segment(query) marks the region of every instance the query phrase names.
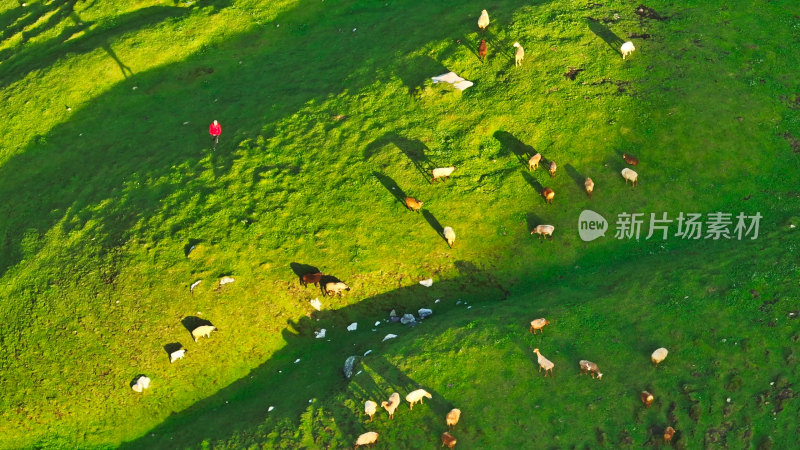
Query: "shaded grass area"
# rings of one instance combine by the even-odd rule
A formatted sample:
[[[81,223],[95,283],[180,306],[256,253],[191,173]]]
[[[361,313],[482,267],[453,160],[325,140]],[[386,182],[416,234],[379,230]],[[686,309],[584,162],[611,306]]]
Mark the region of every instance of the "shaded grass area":
[[[598,9],[552,1],[534,5],[500,2],[487,36],[491,57],[482,65],[474,54],[480,36],[471,30],[482,5],[348,2],[286,2],[266,10],[255,2],[202,2],[192,8],[126,4],[125,19],[96,34],[44,45],[59,28],[31,40],[19,65],[7,70],[11,81],[1,92],[14,119],[12,145],[3,149],[0,176],[3,221],[0,227],[2,378],[3,445],[115,445],[155,429],[157,444],[222,440],[234,447],[251,440],[309,446],[317,441],[350,443],[357,428],[350,411],[341,410],[343,384],[332,375],[345,356],[319,342],[309,353],[330,354],[325,369],[299,366],[296,381],[310,380],[277,402],[277,420],[264,422],[264,405],[246,399],[273,399],[246,378],[250,375],[280,391],[283,379],[273,372],[302,356],[312,327],[310,301],[319,291],[299,288],[292,262],[310,265],[353,286],[348,297],[326,299],[324,319],[340,329],[349,321],[385,315],[389,308],[430,302],[416,282],[434,276],[441,295],[461,295],[472,302],[523,293],[535,277],[558,304],[576,294],[596,293],[591,279],[572,281],[571,266],[601,267],[625,257],[635,260],[652,252],[686,250],[680,241],[632,244],[607,240],[590,247],[576,237],[573,226],[580,209],[589,207],[610,218],[623,211],[764,211],[764,228],[773,230],[796,222],[796,160],[784,135],[800,135],[799,125],[784,100],[797,90],[790,5],[774,4],[752,15],[722,5],[690,4],[681,12],[658,4],[671,19],[657,24],[639,20],[622,1]],[[69,80],[72,65],[101,54],[103,40],[112,43],[125,66],[149,70],[121,74],[117,63],[103,56],[117,82],[87,77],[76,87],[88,97],[67,116],[50,113],[68,82],[39,85],[42,80]],[[624,65],[585,16],[599,17],[609,33],[646,32],[652,35]],[[422,382],[388,345],[372,372],[404,388]],[[221,332],[195,345],[180,322],[189,316],[212,321]],[[426,80],[448,69],[477,82],[461,95]],[[642,308],[620,290],[635,290],[650,277],[644,269],[640,276],[625,282],[603,308]],[[640,188],[623,187],[621,151],[639,156]],[[526,160],[533,148],[564,169],[552,180],[543,170],[527,173]],[[529,236],[529,228],[543,222],[556,225],[556,240],[540,244]],[[153,377],[155,387],[142,396],[132,396],[128,384],[139,372]],[[327,410],[310,409],[301,416],[302,441],[296,441],[294,419],[311,392]],[[450,164],[460,167],[451,180],[431,186],[427,170]],[[475,429],[474,442],[513,445],[514,436]],[[154,44],[168,36],[193,50],[161,57]],[[224,125],[219,151],[210,153],[206,124],[216,118]],[[190,349],[186,359],[170,366],[163,345],[180,343]],[[686,321],[686,335],[697,336],[710,315],[702,311]],[[514,70],[511,44],[518,39],[527,49],[526,65]],[[426,202],[422,215],[408,213],[400,201],[408,194]],[[456,228],[457,246],[449,252],[440,235],[444,225]],[[586,175],[596,180],[595,200],[588,201],[579,181]],[[769,250],[750,246],[742,255],[774,261]],[[545,206],[539,195],[545,186],[557,190],[555,205]],[[336,340],[360,349],[367,341],[334,332]],[[575,319],[595,316],[617,323],[602,310],[575,311]],[[411,347],[405,356],[424,372],[436,367],[415,360]],[[562,77],[569,66],[583,69],[573,81]],[[440,338],[446,343],[453,323],[444,322]],[[236,411],[224,412],[221,401],[233,399]],[[572,286],[571,291],[549,291],[548,284]],[[338,413],[330,431],[318,424]],[[221,276],[234,276],[236,283],[219,287]],[[735,280],[736,273],[718,269],[721,279]],[[788,26],[775,29],[762,25],[772,19]],[[193,420],[208,424],[196,435]],[[620,325],[621,343],[632,336]],[[65,390],[63,376],[76,381]],[[633,356],[619,349],[619,361]],[[422,425],[418,433],[437,435]],[[187,288],[203,279],[192,295]],[[571,443],[584,437],[563,435]]]
[[[277,448],[348,446],[361,432],[378,431],[382,448],[431,448],[445,429],[444,416],[453,406],[462,409],[462,420],[453,433],[465,447],[514,448],[534,439],[554,445],[642,446],[658,444],[667,425],[679,430],[674,445],[684,449],[734,443],[757,446],[769,440],[779,447],[791,445],[795,417],[800,408],[796,398],[796,350],[798,313],[794,304],[797,246],[785,247],[780,242],[790,231],[777,231],[764,237],[767,244],[755,242],[736,247],[713,245],[643,257],[634,262],[600,266],[570,270],[567,283],[555,285],[527,281],[515,285],[515,295],[506,301],[502,291],[477,281],[489,274],[462,273],[463,277],[438,284],[429,290],[419,286],[400,289],[335,311],[322,311],[291,325],[284,333],[288,345],[244,378],[188,410],[174,416],[128,448],[170,448],[178,442],[189,447],[239,448],[257,444]],[[404,394],[421,387],[432,393],[434,398],[410,412],[404,401],[391,421],[382,409],[371,423],[363,413],[364,400],[385,401],[394,390]],[[389,308],[415,311],[420,305],[434,308],[434,316],[414,328],[385,323]],[[776,255],[783,262],[755,271],[746,254],[755,249]],[[537,347],[556,365],[554,378],[543,378],[531,349]],[[579,376],[578,359],[596,361],[604,375],[602,381]],[[362,354],[356,369],[359,373],[349,382],[340,373],[345,357]],[[528,334],[529,319],[546,316],[552,323],[536,336]],[[665,345],[671,353],[657,369],[648,358],[653,349]],[[642,389],[654,393],[656,402],[646,410],[637,397]],[[321,327],[330,330],[326,340],[315,340],[312,331]],[[358,332],[346,333],[345,326],[360,317]],[[380,342],[385,333],[398,334],[398,339]],[[368,328],[375,319],[382,323],[374,330]]]

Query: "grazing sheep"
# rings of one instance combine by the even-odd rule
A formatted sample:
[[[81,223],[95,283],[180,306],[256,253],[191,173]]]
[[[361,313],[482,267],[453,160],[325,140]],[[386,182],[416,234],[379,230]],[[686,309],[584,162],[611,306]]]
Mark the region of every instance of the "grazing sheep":
[[[517,48],[516,52],[515,53],[515,66],[521,66],[521,64],[524,58],[524,50],[522,46],[517,42],[513,43],[513,47]]]
[[[555,162],[553,161],[551,161],[549,167],[549,171],[551,178],[553,178],[556,172],[557,166]]]
[[[219,331],[216,327],[212,325],[201,325],[196,328],[191,332],[195,342],[197,342],[200,337],[204,337],[209,338],[212,331]]]
[[[669,426],[665,429],[664,434],[664,441],[667,443],[671,442],[671,440],[675,433],[675,429],[673,427]]]
[[[412,211],[419,212],[423,204],[424,203],[420,201],[413,197],[406,197],[405,199],[405,203],[408,209]]]
[[[410,404],[410,409],[413,409],[413,405],[418,402],[423,404],[423,398],[426,397],[430,399],[432,395],[423,389],[418,389],[408,394],[405,398]]]
[[[585,188],[590,199],[592,198],[592,195],[594,187],[594,183],[592,179],[588,177],[587,176],[585,183]]]
[[[598,366],[594,363],[587,360],[582,360],[578,363],[581,369],[581,373],[589,373],[594,379],[596,374],[598,379],[602,379],[603,374],[599,372]]]
[[[481,39],[479,46],[478,53],[481,60],[485,60],[485,58],[487,54],[487,45],[485,40]]]
[[[642,391],[640,395],[640,398],[643,404],[648,408],[650,407],[654,400],[654,396],[650,393],[647,391]]]
[[[432,179],[432,183],[438,181],[441,177],[445,180],[449,178],[452,172],[456,170],[455,165],[450,167],[438,168],[433,169],[432,173],[433,177]]]
[[[365,414],[369,416],[370,418],[370,423],[372,420],[377,408],[377,403],[373,401],[369,400],[368,399],[365,403]]]
[[[538,153],[535,153],[529,160],[529,171],[537,169],[542,156]]]
[[[323,291],[325,295],[329,296],[337,294],[341,296],[343,291],[350,291],[350,287],[345,284],[346,283],[340,282],[329,282],[325,284]]]
[[[304,288],[308,284],[312,284],[317,286],[323,275],[321,272],[316,272],[318,273],[305,274],[300,277],[300,283]]]
[[[442,439],[442,446],[445,446],[451,449],[453,449],[455,446],[457,442],[456,438],[452,436],[449,432],[444,432],[441,437]]]
[[[382,401],[381,405],[389,414],[390,419],[393,419],[393,415],[396,409],[400,402],[400,397],[399,393],[395,392],[389,397],[388,403],[387,401]]]
[[[367,432],[360,435],[357,439],[355,445],[354,450],[358,448],[359,446],[368,445],[370,446],[376,442],[378,438],[378,432]]]
[[[634,166],[639,164],[639,159],[634,156],[624,153],[623,152],[622,156],[626,163],[630,165],[634,165]]]
[[[182,348],[178,350],[171,353],[170,354],[170,363],[172,363],[177,360],[180,359],[184,358],[185,354],[187,350],[184,348]]]
[[[462,410],[454,408],[446,414],[446,423],[451,431],[455,426],[459,421]]]
[[[626,185],[628,181],[631,181],[633,187],[635,187],[638,183],[638,173],[628,168],[624,168],[623,170],[622,168],[621,174],[625,180]]]
[[[443,229],[443,235],[447,242],[450,247],[451,248],[452,248],[455,241],[456,237],[454,230],[452,228],[448,226]]]
[[[635,49],[634,44],[630,41],[628,41],[623,44],[622,43],[621,50],[620,48],[622,54],[623,60],[632,53]]]
[[[150,380],[151,379],[143,375],[138,378],[137,379],[135,383],[131,386],[132,388],[135,392],[140,393],[145,389],[149,388]]]
[[[550,236],[552,241],[552,234],[554,230],[554,226],[550,225],[537,225],[532,231],[531,229],[531,234],[539,234],[540,241],[544,237]]]
[[[478,25],[480,30],[483,31],[487,28],[490,22],[489,16],[487,10],[483,9],[481,14],[478,20]]]
[[[554,363],[553,363],[542,355],[540,353],[538,347],[533,350],[537,355],[537,359],[539,366],[539,372],[541,369],[545,369],[545,378],[547,375],[548,370],[552,376],[552,371],[554,367]]]
[[[530,332],[536,335],[536,331],[538,330],[543,332],[543,327],[550,324],[550,323],[547,319],[543,318],[539,318],[532,321],[531,320],[530,327]]]
[[[548,187],[543,190],[542,194],[545,199],[546,203],[552,204],[552,203],[554,196],[554,191],[550,188]]]
[[[651,360],[656,368],[659,363],[660,363],[667,357],[668,351],[667,349],[662,347],[657,349],[653,352],[651,356]]]

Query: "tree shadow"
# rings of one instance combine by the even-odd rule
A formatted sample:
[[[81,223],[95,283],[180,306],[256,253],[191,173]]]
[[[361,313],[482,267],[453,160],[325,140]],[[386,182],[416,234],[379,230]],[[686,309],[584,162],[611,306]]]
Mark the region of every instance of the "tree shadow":
[[[69,53],[87,53],[99,47],[104,49],[120,68],[125,77],[133,74],[132,70],[120,60],[110,46],[110,42],[126,33],[148,27],[164,21],[188,15],[194,7],[154,6],[139,9],[116,18],[112,28],[96,26],[92,23],[83,23],[74,10],[76,0],[70,0],[62,3],[54,2],[50,5],[58,5],[57,11],[43,23],[30,31],[21,31],[24,39],[29,39],[59,25],[64,19],[71,18],[74,24],[65,27],[58,36],[42,42],[36,42],[29,45],[11,47],[0,51],[0,86],[6,86],[24,77],[27,73],[47,67],[63,56]],[[212,6],[216,12],[230,5],[230,0],[216,0],[209,2],[204,2],[204,6]]]
[[[579,173],[572,165],[568,163],[564,166],[567,173],[573,180],[580,190],[585,190],[585,185],[586,177]]]
[[[385,187],[387,191],[395,197],[398,202],[405,206],[405,200],[407,196],[406,194],[392,178],[386,175],[380,173],[376,171],[372,171],[374,177],[375,176],[381,184]]]
[[[433,169],[435,168],[434,164],[430,161],[427,155],[428,149],[426,145],[417,139],[409,139],[394,132],[389,132],[369,144],[364,151],[364,161],[368,160],[383,149],[388,145],[392,144],[400,150],[411,162],[415,168],[425,180],[429,180]]]
[[[437,219],[433,215],[432,213],[427,210],[422,210],[422,214],[425,219],[434,231],[446,242],[447,241],[443,234],[444,229]]]
[[[418,95],[427,80],[434,76],[449,72],[449,70],[442,64],[429,56],[423,56],[417,55],[406,60],[402,60],[395,69],[395,73],[397,74],[408,89],[409,95],[413,96]]]
[[[532,146],[525,144],[510,133],[505,131],[496,131],[493,136],[499,141],[503,150],[508,153],[517,157],[517,158],[527,169],[529,159],[537,152]]]
[[[590,30],[608,44],[611,49],[616,53],[620,54],[620,47],[625,41],[614,33],[606,26],[598,21],[591,18],[587,18],[587,24]]]

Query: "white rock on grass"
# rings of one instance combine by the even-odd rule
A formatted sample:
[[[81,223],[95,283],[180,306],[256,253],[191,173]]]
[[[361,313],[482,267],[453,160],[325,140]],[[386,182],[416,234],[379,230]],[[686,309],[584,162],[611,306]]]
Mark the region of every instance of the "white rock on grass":
[[[348,326],[347,329],[349,331],[355,331],[357,328],[357,322],[354,322]]]
[[[433,283],[433,280],[429,278],[429,279],[422,280],[418,283],[426,287],[431,287]]]
[[[236,280],[234,278],[229,276],[225,276],[220,279],[219,284],[221,286],[227,284],[232,283]]]
[[[314,299],[310,301],[310,303],[313,308],[318,311],[320,311],[322,306],[320,300],[317,298]]]
[[[198,280],[194,282],[190,285],[190,293],[193,293],[193,291],[202,281],[203,280]]]
[[[353,370],[356,362],[357,356],[351,356],[346,359],[346,360],[344,364],[343,371],[344,374],[347,379],[351,378],[353,374]]]
[[[326,334],[326,329],[322,329],[318,331],[315,331],[315,338],[319,339],[324,338],[325,338]]]
[[[424,308],[422,308],[418,310],[418,314],[420,318],[420,319],[424,319],[432,315],[433,313],[434,312],[430,309]]]
[[[387,334],[382,341],[383,342],[387,340],[396,338],[398,336],[394,334]]]
[[[404,314],[400,320],[401,324],[406,325],[410,324],[416,321],[416,320],[412,314]]]
[[[294,362],[296,364],[300,362],[301,360],[301,358],[297,358]]]
[[[364,354],[364,356],[366,356],[372,352],[372,350],[367,350]]]
[[[268,412],[272,412],[270,411],[274,410],[274,406],[270,406],[268,409]]]
[[[374,326],[376,327],[380,325],[381,323],[380,321],[376,321]]]

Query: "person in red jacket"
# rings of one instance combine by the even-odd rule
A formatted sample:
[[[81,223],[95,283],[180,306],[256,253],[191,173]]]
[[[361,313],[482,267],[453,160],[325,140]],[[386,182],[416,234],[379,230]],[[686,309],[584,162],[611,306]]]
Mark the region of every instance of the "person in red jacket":
[[[219,136],[221,133],[221,125],[215,119],[211,125],[210,124],[209,130],[213,143],[212,149],[215,150],[218,142]]]

